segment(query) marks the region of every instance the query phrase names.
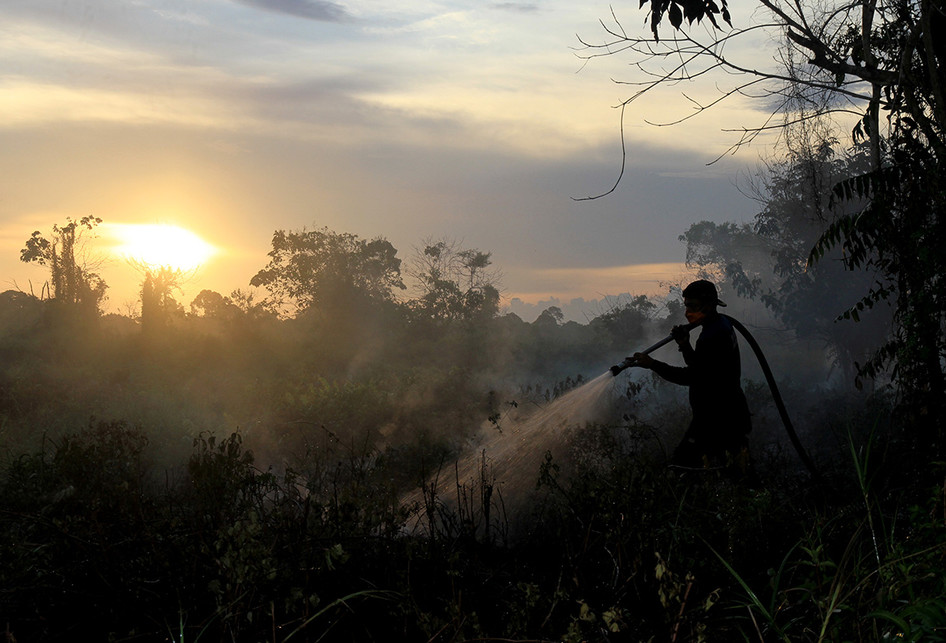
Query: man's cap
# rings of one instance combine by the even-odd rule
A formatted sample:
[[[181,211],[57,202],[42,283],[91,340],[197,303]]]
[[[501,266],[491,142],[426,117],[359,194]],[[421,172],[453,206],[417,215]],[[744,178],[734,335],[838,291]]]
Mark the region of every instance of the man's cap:
[[[727,305],[719,299],[716,287],[712,282],[705,280],[698,280],[689,284],[683,291],[683,297],[697,299],[701,301],[719,306],[725,307]]]

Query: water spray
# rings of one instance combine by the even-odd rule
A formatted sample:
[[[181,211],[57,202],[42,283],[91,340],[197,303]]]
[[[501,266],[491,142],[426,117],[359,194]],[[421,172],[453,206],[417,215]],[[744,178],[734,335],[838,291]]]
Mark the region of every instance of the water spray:
[[[781,419],[791,442],[799,457],[811,474],[817,478],[820,476],[813,463],[804,449],[791,422],[771,370],[759,344],[747,329],[738,321],[729,315],[722,315],[744,337],[756,356],[768,384]],[[615,365],[610,368],[611,375],[616,376],[627,368],[633,366],[638,362],[632,357],[628,357],[621,364]],[[672,341],[674,336],[670,335],[640,352],[646,355]],[[688,331],[699,325],[702,322],[696,322],[680,327]]]

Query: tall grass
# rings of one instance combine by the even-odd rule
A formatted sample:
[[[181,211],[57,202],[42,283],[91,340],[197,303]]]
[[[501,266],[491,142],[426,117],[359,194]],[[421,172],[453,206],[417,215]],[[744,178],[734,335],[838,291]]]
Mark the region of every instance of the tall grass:
[[[487,466],[477,487],[456,486],[461,501],[454,508],[428,493],[426,506],[401,506],[406,467],[426,448],[374,450],[357,442],[301,453],[291,467],[259,469],[241,434],[199,434],[184,465],[168,471],[151,464],[145,432],[126,423],[95,423],[11,460],[0,485],[0,616],[16,640],[335,641],[773,641],[933,641],[946,639],[946,534],[943,467],[937,465],[907,483],[888,471],[902,462],[876,436],[861,444],[849,437],[849,464],[829,492],[798,480],[764,475],[750,484],[716,471],[678,473],[642,456],[647,427],[591,425],[580,430],[570,457],[547,460],[536,474],[537,500],[521,515],[504,514]],[[401,529],[412,513],[436,508],[424,534],[407,534]]]
[[[946,641],[946,602],[941,598],[946,587],[942,569],[946,561],[946,524],[944,520],[943,465],[933,465],[939,475],[923,477],[939,481],[927,488],[928,497],[917,497],[910,486],[892,489],[874,488],[885,464],[876,462],[877,437],[872,432],[860,446],[849,433],[849,450],[854,478],[850,503],[821,509],[811,515],[812,523],[789,549],[767,585],[754,588],[722,555],[713,551],[742,589],[742,598],[733,598],[730,605],[735,616],[744,613],[752,624],[740,623],[739,628],[746,640],[821,641],[868,640]],[[899,464],[896,460],[884,463],[889,467]]]

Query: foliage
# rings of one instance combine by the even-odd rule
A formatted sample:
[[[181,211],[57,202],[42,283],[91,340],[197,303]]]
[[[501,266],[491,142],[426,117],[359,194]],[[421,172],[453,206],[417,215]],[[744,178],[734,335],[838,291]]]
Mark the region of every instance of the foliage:
[[[689,26],[695,21],[699,22],[704,18],[710,21],[714,27],[720,28],[715,16],[720,15],[725,22],[731,25],[731,19],[726,0],[721,0],[721,7],[712,0],[651,0],[650,17],[651,30],[655,40],[659,40],[659,26],[662,20],[666,16],[674,29],[680,30],[685,19]],[[646,4],[646,0],[641,5]]]
[[[405,289],[400,272],[401,261],[396,256],[397,251],[388,241],[380,237],[369,241],[349,233],[337,233],[324,228],[319,230],[275,231],[273,237],[269,263],[252,278],[250,284],[266,288],[274,296],[271,305],[277,308],[284,306],[296,311],[323,309],[333,312],[351,307],[352,300],[387,301],[392,300],[394,289]]]
[[[138,466],[141,448],[140,433],[119,424],[100,424],[64,440],[51,451],[21,457],[7,471],[2,488],[2,533],[4,593],[0,599],[8,623],[28,638],[59,639],[80,627],[84,637],[109,638],[171,635],[180,640],[210,636],[246,640],[278,626],[282,639],[315,640],[345,616],[342,608],[382,594],[368,587],[344,592],[349,583],[343,571],[349,556],[340,542],[323,541],[326,516],[314,509],[321,496],[304,495],[295,475],[287,471],[281,478],[254,470],[252,454],[244,450],[238,434],[218,442],[212,434],[196,438],[186,482],[166,489],[146,482],[145,470]]]
[[[448,465],[472,432],[491,416],[505,429],[507,409],[529,407],[586,381],[583,377],[523,382],[519,389],[489,388],[510,372],[501,356],[543,367],[533,378],[555,374],[549,355],[605,370],[601,341],[629,345],[669,325],[646,300],[634,300],[598,324],[561,323],[554,311],[532,324],[500,316],[483,323],[480,338],[460,319],[436,337],[408,323],[371,348],[368,369],[357,369],[357,347],[332,344],[297,320],[260,319],[250,332],[237,321],[208,326],[206,317],[185,316],[159,351],[141,352],[140,333],[102,318],[99,328],[68,329],[71,347],[49,370],[37,359],[56,331],[52,323],[24,324],[3,336],[2,430],[49,431],[47,439],[4,441],[0,489],[0,615],[17,640],[123,639],[326,641],[435,641],[489,639],[566,641],[719,640],[774,638],[780,630],[795,639],[872,640],[878,632],[932,641],[942,633],[943,526],[940,470],[908,470],[897,441],[880,432],[874,442],[861,438],[863,419],[828,403],[841,416],[815,424],[823,432],[857,421],[847,450],[851,466],[835,466],[828,489],[799,478],[773,454],[757,480],[734,480],[717,471],[683,472],[665,468],[660,436],[669,428],[634,422],[573,428],[566,452],[533,473],[540,484],[521,511],[485,466],[477,488],[457,487],[463,503],[428,495],[423,504],[402,501],[433,471]],[[40,313],[14,297],[4,316]],[[430,505],[437,508],[422,533],[408,530]],[[685,412],[669,413],[664,400],[659,421],[685,423]],[[106,417],[127,415],[133,422],[87,420],[90,407]],[[648,404],[638,383],[637,406]],[[825,450],[825,460],[845,461]]]
[[[859,513],[853,509],[834,515],[822,514],[787,552],[765,591],[753,591],[732,566],[726,566],[743,587],[749,616],[743,631],[785,640],[943,640],[946,623],[940,597],[943,587],[941,570],[944,539],[942,518],[943,504],[941,483],[935,485],[932,495],[924,498],[922,486],[916,489],[918,504],[912,504],[912,500],[879,488],[880,469],[871,461],[872,440],[856,449],[852,440],[852,458],[863,503]]]
[[[780,322],[800,339],[821,341],[831,352],[836,365],[851,383],[855,382],[858,361],[863,362],[890,337],[890,316],[883,306],[860,324],[838,323],[841,312],[847,305],[855,309],[854,318],[860,320],[856,306],[859,293],[876,283],[877,273],[866,265],[856,267],[850,264],[850,253],[832,250],[825,260],[810,265],[806,259],[827,225],[839,217],[831,203],[831,188],[843,178],[862,170],[866,162],[864,149],[851,155],[838,155],[833,144],[824,142],[815,149],[805,145],[786,159],[770,164],[757,177],[758,183],[750,186],[762,208],[751,222],[746,224],[705,222],[694,223],[680,239],[687,244],[687,263],[700,271],[701,276],[729,286],[736,295],[762,302]]]
[[[859,112],[862,118],[854,134],[872,138],[876,163],[879,159],[880,140],[879,115],[883,109],[921,138],[937,157],[943,157],[946,110],[943,102],[945,49],[935,36],[945,25],[941,2],[888,3],[866,0],[848,4],[799,4],[770,0],[758,0],[764,16],[756,25],[723,33],[714,15],[720,14],[733,27],[724,1],[721,10],[715,3],[702,0],[642,0],[641,7],[649,3],[651,31],[656,39],[661,18],[668,16],[676,36],[667,43],[667,50],[681,54],[686,62],[668,72],[656,75],[645,87],[701,76],[706,71],[696,63],[705,61],[708,69],[721,69],[748,78],[745,85],[732,92],[724,92],[723,99],[761,82],[782,83],[782,89],[768,92],[782,98],[776,109],[796,109],[807,102],[807,112],[789,114],[788,122],[799,122],[815,114]],[[773,30],[781,36],[778,57],[783,69],[775,71],[739,65],[731,59],[720,45],[751,34],[759,28]],[[664,50],[639,46],[646,43],[622,32],[611,31],[617,41],[609,43],[610,51],[623,52],[629,49],[659,60]],[[684,33],[683,18],[691,25],[706,18],[711,24],[708,43],[700,43]]]
[[[657,315],[657,305],[645,296],[639,295],[626,302],[616,305],[609,310],[596,317],[589,324],[601,335],[601,343],[605,346],[627,351],[627,338],[646,336],[650,324]]]
[[[211,319],[218,319],[226,321],[230,321],[242,311],[228,298],[215,291],[205,289],[200,291],[190,304],[190,314]]]
[[[411,303],[356,297],[359,315],[332,320],[305,313],[289,319],[261,313],[251,294],[202,292],[187,314],[145,338],[132,320],[110,315],[73,325],[22,292],[0,297],[0,355],[0,613],[9,638],[32,640],[430,641],[495,640],[598,641],[765,639],[875,640],[880,634],[928,641],[942,635],[943,554],[942,470],[905,457],[902,438],[915,428],[916,417],[902,416],[872,441],[864,438],[865,419],[890,414],[882,399],[819,395],[808,422],[825,444],[818,458],[834,463],[825,487],[798,476],[774,448],[763,450],[759,476],[734,478],[722,471],[681,471],[665,468],[666,438],[686,426],[685,404],[647,379],[627,379],[627,400],[615,405],[612,424],[571,427],[560,436],[566,449],[532,473],[537,486],[520,499],[483,463],[476,485],[457,484],[450,498],[437,496],[429,476],[448,467],[478,431],[507,431],[513,417],[582,384],[683,316],[678,304],[633,297],[585,325],[565,321],[554,307],[529,324],[512,315],[423,317]],[[488,252],[461,256],[472,263],[456,287],[475,285],[489,267]]]
[[[499,307],[499,274],[489,268],[492,264],[491,254],[475,249],[461,249],[456,242],[447,240],[425,240],[423,249],[416,251],[407,273],[417,282],[418,296],[409,303],[417,315],[441,321],[462,319],[482,321],[495,315]]]
[[[851,133],[854,147],[862,140],[868,145],[869,167],[840,178],[838,202],[850,208],[825,221],[821,236],[815,241],[809,264],[823,257],[828,250],[842,249],[846,267],[877,271],[877,282],[859,288],[858,298],[837,314],[857,320],[861,312],[881,301],[892,302],[896,324],[893,340],[878,347],[876,355],[857,366],[861,375],[873,376],[888,366],[904,397],[903,411],[923,417],[916,437],[919,446],[942,452],[946,430],[946,384],[942,277],[944,270],[941,248],[944,238],[942,162],[946,155],[946,52],[940,36],[946,22],[942,0],[915,2],[794,3],[777,0],[759,0],[761,19],[725,31],[715,19],[716,5],[699,0],[649,1],[652,39],[627,33],[616,17],[603,43],[587,45],[590,57],[630,53],[643,76],[629,83],[640,88],[621,107],[661,86],[692,80],[718,72],[730,72],[734,85],[720,88],[717,99],[702,102],[691,100],[696,109],[681,120],[687,120],[733,96],[757,95],[772,104],[772,117],[759,127],[744,128],[735,149],[767,130],[788,128],[830,118],[857,120]],[[759,30],[777,38],[776,69],[737,60],[732,44],[753,36]],[[675,38],[657,41],[658,25],[665,16],[670,19]],[[691,24],[706,19],[713,26],[693,35],[683,26],[684,17]],[[729,23],[725,3],[721,11]],[[740,285],[752,289],[752,281]]]
[[[167,326],[175,317],[179,318],[183,316],[183,307],[174,297],[175,291],[180,291],[185,275],[183,271],[169,266],[152,267],[148,266],[140,266],[145,274],[141,290],[141,323],[144,333],[154,333],[159,329]]]
[[[379,529],[378,517],[399,521],[396,500],[371,508],[364,491],[384,484],[388,463],[356,456],[367,478],[335,477],[334,485],[312,485],[309,473],[260,471],[237,433],[219,441],[210,433],[196,438],[185,478],[167,487],[151,484],[142,460],[142,434],[119,424],[100,424],[11,464],[0,488],[4,592],[0,599],[16,637],[57,639],[80,627],[86,636],[257,639],[277,633],[276,640],[421,640],[491,638],[574,641],[775,639],[780,640],[879,640],[888,635],[913,640],[937,640],[942,633],[942,489],[930,496],[889,495],[882,487],[883,465],[866,445],[855,450],[855,486],[836,489],[828,506],[813,491],[745,486],[710,472],[683,476],[634,458],[635,444],[626,428],[589,427],[569,474],[549,460],[541,479],[550,494],[514,540],[502,547],[445,523],[422,538]],[[364,511],[352,513],[345,503],[358,502]]]
[[[896,325],[894,337],[860,368],[861,374],[873,376],[888,365],[893,365],[893,376],[901,383],[904,393],[904,410],[924,417],[926,428],[917,436],[921,443],[939,448],[946,429],[946,374],[943,369],[946,347],[943,330],[946,323],[943,276],[946,272],[943,253],[936,251],[946,240],[946,222],[940,157],[917,140],[913,128],[900,126],[892,139],[886,166],[840,182],[834,193],[839,201],[866,200],[867,204],[854,213],[841,217],[826,229],[811,251],[811,262],[819,261],[829,249],[841,247],[846,264],[854,268],[872,268],[880,274],[876,284],[842,314],[856,320],[864,310],[887,300],[894,302]]]
[[[21,251],[20,260],[26,263],[35,263],[48,267],[50,271],[49,296],[60,302],[78,306],[97,312],[104,298],[107,286],[98,274],[92,271],[77,253],[81,251],[81,235],[83,231],[91,231],[103,221],[99,218],[85,215],[78,222],[67,218],[67,223],[62,226],[54,224],[49,239],[39,231],[34,231]]]

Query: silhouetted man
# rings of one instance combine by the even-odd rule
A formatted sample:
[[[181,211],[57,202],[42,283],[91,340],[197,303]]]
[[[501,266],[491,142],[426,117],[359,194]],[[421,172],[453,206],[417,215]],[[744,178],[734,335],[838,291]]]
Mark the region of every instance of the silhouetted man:
[[[668,381],[689,387],[689,399],[692,411],[692,420],[681,443],[673,454],[672,465],[695,468],[710,465],[738,465],[743,471],[747,463],[747,435],[751,428],[750,414],[741,385],[741,362],[735,333],[729,320],[717,312],[717,307],[726,305],[719,300],[716,285],[704,279],[689,284],[683,292],[686,319],[690,323],[699,323],[701,331],[694,348],[689,342],[689,330],[684,326],[675,326],[670,334],[677,343],[686,366],[673,366],[653,359],[641,352],[633,355],[634,365],[650,369]]]

